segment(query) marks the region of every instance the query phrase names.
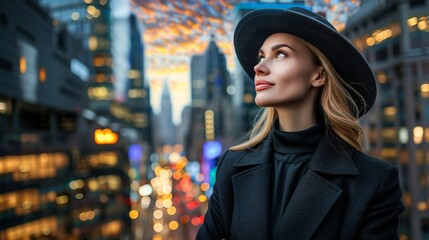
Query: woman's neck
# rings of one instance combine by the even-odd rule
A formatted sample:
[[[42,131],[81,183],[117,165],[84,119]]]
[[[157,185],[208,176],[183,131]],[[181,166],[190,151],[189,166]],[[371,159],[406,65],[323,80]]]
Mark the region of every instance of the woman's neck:
[[[299,107],[275,108],[278,114],[280,131],[284,131],[291,132],[303,130],[309,128],[313,126],[317,123],[316,115],[312,105],[308,107]]]

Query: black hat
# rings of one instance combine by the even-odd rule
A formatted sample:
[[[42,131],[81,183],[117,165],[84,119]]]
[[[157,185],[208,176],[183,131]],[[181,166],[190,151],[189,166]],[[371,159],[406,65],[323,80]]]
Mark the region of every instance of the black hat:
[[[234,34],[234,45],[237,57],[244,70],[252,80],[255,74],[254,67],[257,63],[257,56],[259,50],[266,38],[275,33],[287,33],[300,38],[310,43],[322,52],[329,60],[339,75],[359,93],[363,97],[365,104],[356,95],[353,91],[349,91],[359,108],[359,118],[369,111],[374,103],[376,96],[376,83],[374,75],[370,67],[367,62],[353,45],[347,40],[323,17],[306,9],[298,7],[294,7],[286,10],[278,9],[264,9],[252,11],[244,16],[237,25]]]

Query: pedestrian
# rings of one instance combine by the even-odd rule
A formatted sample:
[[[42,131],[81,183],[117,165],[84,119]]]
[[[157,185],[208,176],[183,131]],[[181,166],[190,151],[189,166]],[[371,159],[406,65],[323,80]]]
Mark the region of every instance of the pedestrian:
[[[330,240],[339,239],[398,239],[399,216],[404,210],[397,168],[386,162],[365,154],[361,144],[363,130],[357,120],[369,111],[376,99],[376,84],[374,76],[368,64],[352,44],[347,41],[326,19],[304,8],[294,7],[286,10],[276,9],[255,10],[244,16],[235,28],[234,44],[237,57],[246,74],[254,81],[256,94],[255,103],[262,109],[247,140],[229,149],[219,160],[216,181],[205,218],[196,239],[237,239],[250,240],[283,239],[291,240],[322,239]]]

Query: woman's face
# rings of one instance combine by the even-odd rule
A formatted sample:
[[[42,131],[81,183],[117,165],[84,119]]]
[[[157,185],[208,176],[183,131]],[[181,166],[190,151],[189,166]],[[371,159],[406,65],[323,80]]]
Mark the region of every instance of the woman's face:
[[[257,105],[267,107],[285,107],[291,104],[299,103],[304,101],[313,87],[317,87],[321,86],[321,81],[317,82],[322,68],[317,66],[313,62],[312,53],[300,39],[292,35],[284,33],[277,33],[268,37],[260,48],[259,55],[259,63],[254,67],[255,75],[254,79],[255,84],[256,96],[255,101]]]

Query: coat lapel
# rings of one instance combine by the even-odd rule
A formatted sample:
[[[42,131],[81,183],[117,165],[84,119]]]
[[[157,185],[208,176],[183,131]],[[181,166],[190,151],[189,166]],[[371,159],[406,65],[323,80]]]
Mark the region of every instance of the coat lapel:
[[[275,239],[293,239],[300,240],[309,239],[336,201],[343,191],[339,188],[321,177],[312,171],[308,171],[303,177],[295,190],[282,218],[278,229],[278,233]]]
[[[320,175],[357,175],[359,172],[352,161],[353,149],[343,144],[336,138],[326,133],[318,145],[309,164],[308,170],[297,186],[281,219],[275,239],[309,239],[321,223],[342,193],[342,189]],[[233,222],[232,231],[237,230],[241,239],[270,239],[270,220],[268,219],[271,201],[272,147],[271,137],[269,135],[264,142],[256,149],[251,149],[249,153],[236,160],[233,166],[239,170],[232,177],[234,196],[234,205]],[[338,147],[334,147],[333,142],[337,143]]]
[[[325,134],[315,151],[309,164],[309,169],[300,181],[294,192],[290,201],[282,217],[276,239],[297,239],[301,240],[310,238],[342,193],[341,188],[335,185],[320,175],[320,173],[332,175],[355,175],[359,173],[352,161],[353,150],[344,145],[338,148],[333,147],[332,142],[328,141],[329,136]]]
[[[272,171],[271,156],[271,142],[268,137],[268,141],[264,142],[260,148],[236,161],[234,167],[244,169],[231,177],[234,191],[234,205],[233,222],[238,224],[231,229],[237,229],[240,239],[269,239],[269,229],[270,229],[268,216],[270,203],[270,190],[271,180],[270,176]]]

